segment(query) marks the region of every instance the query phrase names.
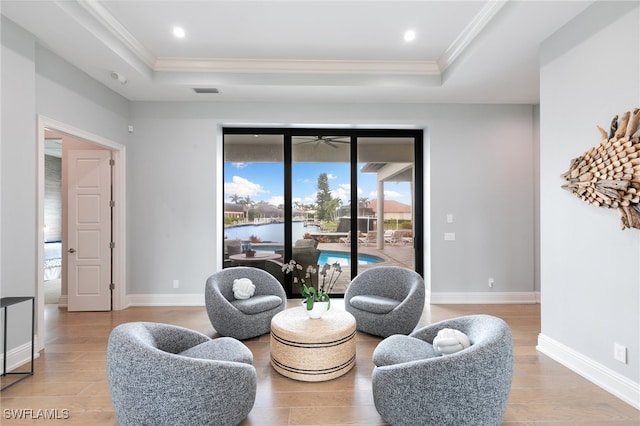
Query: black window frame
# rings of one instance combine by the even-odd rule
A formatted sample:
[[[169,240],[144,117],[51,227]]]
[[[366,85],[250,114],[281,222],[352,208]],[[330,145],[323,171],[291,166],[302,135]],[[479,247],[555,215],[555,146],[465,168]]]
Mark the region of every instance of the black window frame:
[[[420,213],[424,212],[424,134],[422,129],[387,129],[319,128],[288,128],[225,126],[222,130],[223,141],[222,152],[222,161],[224,167],[224,136],[245,134],[260,135],[283,135],[284,183],[284,216],[285,224],[291,224],[292,218],[292,141],[295,136],[342,136],[351,138],[350,152],[351,176],[351,229],[357,229],[358,207],[357,187],[358,138],[366,137],[379,138],[414,138],[414,196],[413,215],[414,269],[420,276],[424,277],[424,216]],[[292,233],[291,226],[284,226],[284,259],[290,259],[292,255]],[[301,295],[292,293],[291,277],[288,273],[285,277],[285,289],[288,297],[298,297]],[[358,274],[358,262],[351,262],[350,276],[352,280]],[[351,259],[357,259],[358,251],[357,244],[351,244]],[[224,241],[221,241],[221,253],[224,253]],[[221,202],[224,202],[224,188]],[[225,178],[223,166],[223,183]]]

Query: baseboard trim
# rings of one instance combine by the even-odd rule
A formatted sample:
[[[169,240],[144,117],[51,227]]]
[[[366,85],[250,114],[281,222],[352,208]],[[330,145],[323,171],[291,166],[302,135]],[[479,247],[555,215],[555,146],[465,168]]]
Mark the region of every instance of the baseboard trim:
[[[9,372],[25,364],[30,364],[31,360],[31,341],[7,351],[7,370],[5,371]],[[37,349],[34,353],[34,360],[40,357],[39,351],[38,353]],[[0,363],[4,363],[4,358],[2,353],[0,353]],[[34,339],[37,348],[37,335]]]
[[[539,292],[483,292],[475,293],[453,292],[442,292],[440,293],[431,293],[430,298],[430,304],[534,304],[540,302]],[[204,294],[131,294],[126,297],[126,307],[135,306],[204,306]]]
[[[539,292],[477,292],[473,293],[463,292],[432,292],[430,296],[430,303],[433,304],[534,304],[540,302]]]
[[[205,306],[204,294],[131,294],[126,296],[126,300],[125,307],[142,306]]]
[[[540,333],[538,340],[537,350],[575,372],[635,408],[640,410],[640,384],[632,381],[618,373],[598,363],[576,351]]]

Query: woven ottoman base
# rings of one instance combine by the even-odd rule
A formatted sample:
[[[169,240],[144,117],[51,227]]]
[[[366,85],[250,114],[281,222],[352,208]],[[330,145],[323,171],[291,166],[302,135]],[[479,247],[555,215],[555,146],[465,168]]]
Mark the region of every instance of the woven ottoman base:
[[[355,365],[356,345],[356,327],[355,318],[350,314],[342,310],[331,309],[318,319],[309,319],[303,307],[296,307],[280,312],[271,321],[271,364],[276,371],[284,376],[297,380],[311,382],[326,381],[346,374]]]

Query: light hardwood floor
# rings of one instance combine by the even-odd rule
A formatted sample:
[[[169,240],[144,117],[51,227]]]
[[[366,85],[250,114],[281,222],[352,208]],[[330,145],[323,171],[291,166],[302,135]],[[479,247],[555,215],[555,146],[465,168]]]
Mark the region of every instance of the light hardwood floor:
[[[46,349],[36,361],[35,375],[5,390],[0,393],[1,412],[0,424],[116,425],[106,381],[105,362],[106,341],[112,328],[120,323],[134,321],[154,321],[176,324],[200,331],[210,336],[216,336],[203,307],[137,307],[115,312],[101,312],[79,313],[58,309],[56,305],[47,305],[45,315],[47,328]],[[540,305],[433,305],[423,313],[420,325],[466,314],[485,313],[498,316],[506,320],[512,329],[515,353],[515,369],[511,394],[503,424],[540,425],[640,425],[640,412],[535,350],[540,329]],[[269,334],[244,342],[254,353],[254,364],[258,373],[258,386],[255,406],[242,425],[384,425],[374,406],[371,392],[372,352],[381,339],[358,333],[356,366],[346,375],[328,382],[314,383],[298,382],[281,376],[272,369],[269,362]],[[69,419],[19,421],[7,417],[8,410],[32,410],[35,416],[38,410],[69,410]],[[340,299],[333,304],[340,309]]]

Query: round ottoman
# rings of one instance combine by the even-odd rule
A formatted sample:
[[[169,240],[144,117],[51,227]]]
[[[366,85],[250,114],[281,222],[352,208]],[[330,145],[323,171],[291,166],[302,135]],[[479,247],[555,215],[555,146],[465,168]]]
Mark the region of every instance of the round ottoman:
[[[303,307],[294,307],[283,311],[275,315],[271,322],[271,336],[270,340],[271,358],[271,364],[276,371],[285,376],[297,380],[311,382],[326,381],[346,374],[355,365],[356,347],[356,322],[354,317],[346,311],[333,308],[326,312],[318,319],[310,319]]]

